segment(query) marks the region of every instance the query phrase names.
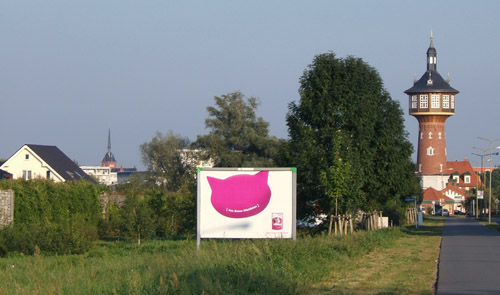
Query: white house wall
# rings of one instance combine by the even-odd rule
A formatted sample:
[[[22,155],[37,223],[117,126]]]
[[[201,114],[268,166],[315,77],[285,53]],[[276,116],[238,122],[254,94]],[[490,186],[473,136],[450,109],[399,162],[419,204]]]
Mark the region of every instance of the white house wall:
[[[5,170],[13,175],[13,179],[23,178],[23,171],[31,171],[31,178],[34,179],[40,178],[42,179],[46,179],[47,173],[50,169],[50,179],[56,182],[61,182],[65,180],[58,175],[53,170],[49,168],[47,164],[42,161],[37,155],[25,146],[22,148],[6,162],[1,166],[1,169]],[[26,155],[28,155],[28,159],[26,159]]]

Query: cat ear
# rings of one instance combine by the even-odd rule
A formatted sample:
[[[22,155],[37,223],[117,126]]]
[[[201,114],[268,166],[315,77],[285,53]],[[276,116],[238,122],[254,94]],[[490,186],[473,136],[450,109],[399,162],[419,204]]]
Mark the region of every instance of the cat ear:
[[[268,176],[269,171],[261,171],[255,175],[260,179],[260,180],[265,181],[267,182]]]
[[[221,179],[216,178],[209,176],[207,176],[207,179],[211,188],[213,188],[216,184],[220,183]]]

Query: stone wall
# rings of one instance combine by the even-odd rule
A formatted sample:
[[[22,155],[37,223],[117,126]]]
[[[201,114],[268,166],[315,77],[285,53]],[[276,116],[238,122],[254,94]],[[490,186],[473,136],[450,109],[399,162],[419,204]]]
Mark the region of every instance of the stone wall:
[[[3,227],[7,226],[13,223],[14,219],[14,192],[11,190],[0,190],[0,228]]]

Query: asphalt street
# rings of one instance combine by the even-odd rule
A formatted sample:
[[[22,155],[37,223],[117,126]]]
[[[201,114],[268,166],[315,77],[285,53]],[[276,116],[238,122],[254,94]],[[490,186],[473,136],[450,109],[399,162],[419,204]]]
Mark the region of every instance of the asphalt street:
[[[446,218],[445,225],[443,230],[438,272],[437,295],[456,294],[500,294],[500,232],[489,229],[482,225],[473,218],[450,217]]]

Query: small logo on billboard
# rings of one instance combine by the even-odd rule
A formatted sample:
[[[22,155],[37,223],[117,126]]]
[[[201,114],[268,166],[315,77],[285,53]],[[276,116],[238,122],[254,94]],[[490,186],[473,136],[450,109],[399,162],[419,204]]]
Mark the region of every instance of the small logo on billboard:
[[[254,175],[248,175],[244,174],[231,176],[225,179],[220,179],[208,176],[207,179],[210,185],[212,191],[211,202],[216,211],[227,217],[234,218],[243,218],[253,216],[263,211],[269,203],[271,196],[271,191],[267,182],[268,178],[268,171],[262,171]]]
[[[283,228],[283,213],[272,213],[272,229],[275,230],[282,230]]]

